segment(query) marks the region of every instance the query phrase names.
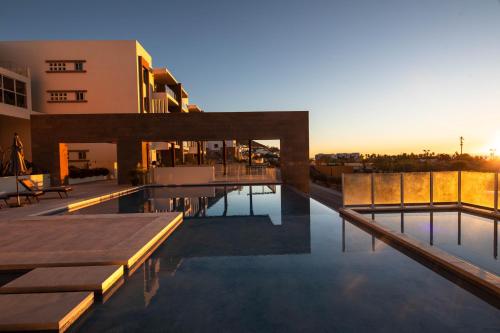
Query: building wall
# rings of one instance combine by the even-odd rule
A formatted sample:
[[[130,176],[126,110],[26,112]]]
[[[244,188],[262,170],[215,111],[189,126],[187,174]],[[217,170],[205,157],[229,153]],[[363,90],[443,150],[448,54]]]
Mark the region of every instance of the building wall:
[[[33,109],[42,113],[53,114],[121,113],[140,113],[139,74],[139,55],[152,66],[152,59],[148,52],[136,40],[118,41],[76,41],[34,41],[0,42],[0,61],[13,59],[18,63],[30,68],[32,86],[30,88],[33,100]],[[116,146],[108,143],[98,144],[68,144],[68,150],[89,150],[90,167],[106,167],[112,172],[116,161]],[[55,72],[47,73],[50,67],[46,60],[83,60],[83,72]],[[72,90],[85,91],[85,102],[49,102],[50,96],[49,90]],[[26,156],[31,158],[31,147],[29,138],[29,130],[23,122],[23,130],[19,129],[22,139],[26,146]],[[18,122],[11,121],[2,125],[6,129],[0,135],[3,139],[3,133],[11,133]],[[150,91],[152,97],[153,77],[150,73],[150,85],[142,88]],[[67,62],[67,69],[72,70],[75,63]],[[83,167],[83,163],[73,163],[68,164]],[[29,112],[25,112],[24,118],[29,119]],[[0,111],[6,108],[0,105]],[[0,140],[2,146],[6,143]]]
[[[0,59],[11,59],[30,68],[32,83],[33,109],[40,112],[52,114],[73,113],[137,113],[139,109],[138,84],[138,55],[145,57],[151,64],[151,57],[136,40],[120,41],[77,41],[34,41],[0,42]],[[48,103],[49,95],[48,90],[86,90],[86,102],[76,103]],[[71,73],[64,72],[48,73],[49,65],[46,60],[84,60],[83,68],[85,72]]]

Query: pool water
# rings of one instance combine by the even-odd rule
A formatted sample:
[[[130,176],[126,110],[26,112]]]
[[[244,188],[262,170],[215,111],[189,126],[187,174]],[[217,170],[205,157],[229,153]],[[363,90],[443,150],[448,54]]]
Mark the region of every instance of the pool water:
[[[173,189],[151,189],[83,210],[77,213],[156,211],[179,210],[187,211],[185,221],[144,264],[106,303],[95,306],[91,312],[70,329],[74,332],[372,332],[445,332],[500,331],[500,311],[489,303],[410,258],[340,217],[338,213],[284,186],[237,187],[193,189],[190,193],[174,193]],[[191,195],[180,199],[179,194]]]
[[[401,231],[431,245],[439,248],[455,256],[470,262],[475,265],[498,275],[500,275],[500,262],[498,256],[498,221],[461,212],[421,212],[417,213],[393,213],[375,214],[374,217],[377,222],[394,230]]]

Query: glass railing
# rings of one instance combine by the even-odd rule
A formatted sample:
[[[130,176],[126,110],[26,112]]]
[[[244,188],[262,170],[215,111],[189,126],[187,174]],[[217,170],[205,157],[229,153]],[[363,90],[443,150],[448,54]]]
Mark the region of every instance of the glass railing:
[[[451,203],[468,204],[497,210],[500,203],[498,194],[499,188],[498,173],[492,172],[458,171],[443,171],[440,172],[379,173],[368,174],[362,173],[343,174],[342,180],[343,200],[345,206],[384,205],[439,204]]]
[[[177,95],[170,87],[166,86],[165,85],[165,90],[167,94],[171,96],[173,99],[177,101]]]

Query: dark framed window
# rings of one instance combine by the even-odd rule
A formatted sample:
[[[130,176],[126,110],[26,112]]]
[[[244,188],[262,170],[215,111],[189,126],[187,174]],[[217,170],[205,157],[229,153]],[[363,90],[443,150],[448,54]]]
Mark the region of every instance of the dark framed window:
[[[85,99],[85,92],[82,91],[78,91],[74,94],[76,94],[76,101],[84,101]]]
[[[11,105],[15,105],[15,93],[7,90],[4,90],[4,103],[7,104]]]
[[[16,94],[16,106],[24,108],[28,107],[27,106],[26,95]]]
[[[0,102],[11,105],[26,108],[27,106],[27,96],[26,98],[27,91],[25,82],[13,79],[4,75],[0,75]]]
[[[14,84],[14,79],[4,76],[3,77],[3,89],[12,91],[13,92],[15,91]]]
[[[81,151],[79,152],[78,153],[78,159],[80,160],[84,160],[88,159],[86,157],[86,153],[85,151]]]
[[[65,92],[53,92],[51,93],[50,94],[50,101],[66,101],[67,99],[67,93]]]
[[[15,82],[16,88],[16,93],[26,95],[26,83],[21,81],[16,80]]]
[[[85,70],[83,68],[83,62],[75,62],[74,65],[74,70],[77,71],[81,71]]]

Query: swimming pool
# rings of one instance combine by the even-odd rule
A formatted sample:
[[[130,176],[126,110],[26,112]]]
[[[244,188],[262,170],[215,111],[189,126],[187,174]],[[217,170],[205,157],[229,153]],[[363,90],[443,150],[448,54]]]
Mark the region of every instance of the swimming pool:
[[[187,212],[184,222],[107,303],[96,305],[91,312],[70,329],[74,332],[243,332],[365,331],[384,332],[391,331],[466,332],[483,330],[500,331],[500,310],[340,217],[338,213],[285,186],[237,186],[204,188],[152,188],[74,212],[79,214],[84,213],[160,211],[174,210]]]
[[[416,213],[389,213],[365,214],[368,216],[372,215],[379,224],[405,233],[431,245],[439,248],[455,256],[465,260],[481,268],[496,274],[500,276],[500,263],[498,259],[498,221],[462,212],[420,212]]]

